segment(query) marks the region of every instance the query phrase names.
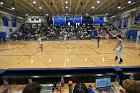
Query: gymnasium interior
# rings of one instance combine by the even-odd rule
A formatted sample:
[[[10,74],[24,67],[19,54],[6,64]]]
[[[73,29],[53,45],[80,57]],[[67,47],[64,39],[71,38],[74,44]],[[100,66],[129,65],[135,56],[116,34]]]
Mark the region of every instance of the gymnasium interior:
[[[140,93],[140,24],[140,0],[0,0],[0,93]],[[120,47],[123,46],[121,51],[116,52],[118,47]]]

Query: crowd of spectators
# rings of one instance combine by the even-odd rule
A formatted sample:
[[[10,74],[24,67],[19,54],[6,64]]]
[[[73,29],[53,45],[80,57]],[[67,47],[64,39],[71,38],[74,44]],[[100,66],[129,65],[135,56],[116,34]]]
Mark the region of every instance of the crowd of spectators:
[[[70,34],[72,40],[73,39],[87,39],[96,38],[97,35],[100,35],[102,39],[117,38],[115,37],[119,34],[122,34],[122,32],[118,31],[111,25],[85,25],[81,24],[75,27],[76,26],[67,26],[69,25],[63,26],[47,25],[42,25],[38,27],[34,27],[30,24],[31,25],[27,24],[23,24],[18,30],[8,36],[10,40],[14,41],[15,40],[37,40],[38,37],[41,36],[42,40],[52,40],[59,39],[57,40],[63,39],[65,34]]]

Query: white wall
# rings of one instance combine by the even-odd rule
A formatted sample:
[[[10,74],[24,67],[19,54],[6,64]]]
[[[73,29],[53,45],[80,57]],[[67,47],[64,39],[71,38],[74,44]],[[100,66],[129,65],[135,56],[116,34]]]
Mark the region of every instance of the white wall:
[[[109,19],[109,22],[113,24],[116,28],[118,28],[118,20],[123,20],[125,18],[126,18],[128,19],[128,23],[127,27],[124,28],[123,25],[123,21],[122,21],[122,25],[120,29],[117,30],[119,30],[123,32],[124,33],[128,31],[130,29],[138,30],[138,28],[131,28],[132,26],[136,26],[134,24],[134,20],[137,13],[140,13],[140,7],[136,8],[135,8],[120,14],[113,16]],[[137,39],[138,41],[138,36],[140,36],[140,30],[138,32]]]
[[[5,12],[1,11],[0,12],[0,32],[7,32],[5,33],[9,35],[11,32],[9,30],[11,27],[13,33],[15,31],[23,24],[24,24],[24,19],[20,17],[15,16]],[[9,20],[9,21],[8,25],[10,26],[3,26],[2,16],[3,18],[3,16],[7,16]],[[10,20],[13,18],[11,17],[16,17],[17,18],[16,23],[17,27],[12,27],[12,22]]]
[[[133,26],[134,20],[134,19],[137,13],[140,12],[138,8],[133,8],[135,9],[132,9],[123,13],[113,16],[108,20],[112,20],[112,19],[114,20],[109,23],[112,23],[117,29],[118,27],[118,20],[122,20],[122,24],[121,29],[118,30],[125,31],[131,28],[130,27],[132,24]],[[123,19],[126,18],[128,19],[128,23],[127,27],[124,28],[123,25]]]

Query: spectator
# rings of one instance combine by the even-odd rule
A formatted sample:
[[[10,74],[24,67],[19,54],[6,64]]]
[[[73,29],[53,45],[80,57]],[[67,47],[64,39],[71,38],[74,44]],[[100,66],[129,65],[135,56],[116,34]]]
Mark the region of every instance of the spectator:
[[[23,93],[40,93],[41,89],[41,87],[38,83],[34,82],[33,83],[26,85],[24,89],[23,88]]]
[[[88,88],[88,93],[95,93],[92,88],[90,84]]]
[[[84,83],[77,83],[74,88],[73,93],[88,93],[87,87],[86,87]]]
[[[140,93],[140,89],[139,86],[140,88],[140,83],[139,83],[134,80],[127,79],[123,81],[122,85],[124,88],[125,90],[126,88],[126,93]]]

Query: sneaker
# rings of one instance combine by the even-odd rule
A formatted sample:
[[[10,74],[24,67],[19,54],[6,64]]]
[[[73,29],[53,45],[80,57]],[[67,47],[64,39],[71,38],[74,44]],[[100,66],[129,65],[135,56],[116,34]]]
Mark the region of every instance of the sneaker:
[[[123,62],[124,61],[120,61],[119,64],[122,64]]]
[[[118,59],[117,55],[114,60],[117,61]]]
[[[119,64],[123,63],[123,61],[121,57],[119,63]]]
[[[117,58],[113,59],[116,61],[119,59]]]

